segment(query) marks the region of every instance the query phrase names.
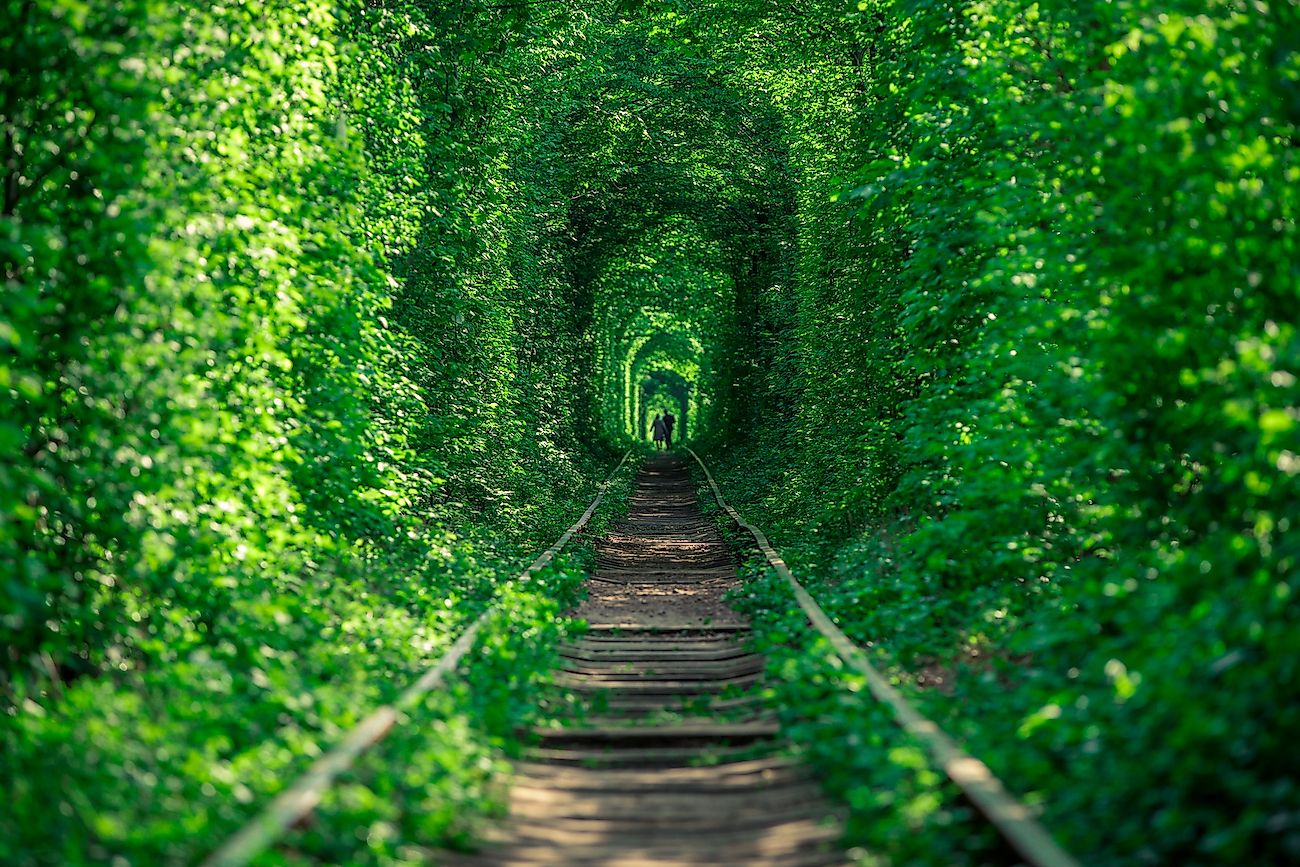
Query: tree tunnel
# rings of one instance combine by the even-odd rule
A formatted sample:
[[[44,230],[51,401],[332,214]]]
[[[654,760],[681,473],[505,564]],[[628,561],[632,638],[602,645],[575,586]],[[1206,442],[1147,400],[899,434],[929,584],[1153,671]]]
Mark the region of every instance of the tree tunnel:
[[[392,775],[366,761],[281,851],[307,863],[393,863],[425,858],[435,837],[465,842],[499,807],[486,771],[520,719],[515,687],[532,696],[585,554],[512,579],[603,492],[577,543],[594,540],[629,490],[610,468],[667,408],[737,510],[782,550],[830,617],[996,770],[1004,769],[1089,864],[1295,863],[1300,856],[1296,570],[1300,557],[1300,323],[1295,262],[1300,235],[1300,59],[1294,3],[849,0],[292,0],[282,3],[11,1],[0,37],[0,445],[0,777],[12,783],[0,821],[0,863],[201,863],[253,806],[283,796],[288,777],[485,616],[502,663],[403,712],[447,716],[391,743]],[[868,706],[824,703],[804,688],[833,682],[780,647],[791,690],[818,718],[794,727],[846,800],[863,857],[895,864],[991,863],[958,828],[971,811],[927,779],[911,742],[892,746]],[[758,573],[738,606],[797,606]],[[804,641],[774,609],[754,622],[785,645]]]
[[[611,442],[645,438],[653,404],[669,402],[680,420],[679,435],[702,436],[745,409],[736,402],[736,389],[754,365],[755,294],[773,278],[761,265],[764,251],[789,242],[778,236],[790,229],[785,221],[771,219],[773,209],[788,207],[792,195],[780,136],[768,134],[778,124],[771,108],[735,90],[710,63],[663,52],[641,34],[629,33],[610,40],[603,49],[567,71],[568,111],[556,117],[556,131],[563,136],[572,199],[567,216],[570,273],[588,316],[586,342],[593,350],[591,422],[602,438]]]
[[[598,361],[602,395],[603,434],[612,439],[645,437],[646,381],[659,382],[658,377],[671,376],[686,399],[681,416],[690,416],[693,430],[707,430],[709,414],[716,405],[720,373],[726,366],[725,355],[736,329],[732,282],[716,265],[717,248],[700,237],[699,227],[687,218],[674,217],[640,237],[617,258],[611,258],[595,283],[592,302],[604,315],[593,321],[592,343],[600,347]]]
[[[648,368],[640,384],[637,415],[638,421],[637,433],[642,439],[651,435],[651,422],[655,414],[671,411],[677,419],[674,431],[675,441],[684,442],[689,438],[691,429],[689,421],[694,415],[696,403],[691,381],[673,369],[665,366]]]
[[[666,333],[657,335],[646,343],[631,362],[631,380],[634,384],[628,413],[634,422],[632,435],[643,438],[648,435],[649,429],[646,419],[657,413],[673,409],[680,423],[689,415],[693,419],[705,417],[711,405],[708,388],[711,377],[701,344]],[[663,394],[673,395],[672,402],[656,401]],[[684,424],[678,430],[678,437],[685,440]]]

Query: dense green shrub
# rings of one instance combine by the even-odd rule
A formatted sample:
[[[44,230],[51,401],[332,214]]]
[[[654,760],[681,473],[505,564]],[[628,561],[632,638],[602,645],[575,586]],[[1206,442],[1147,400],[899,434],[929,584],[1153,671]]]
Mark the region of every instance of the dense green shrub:
[[[1201,5],[888,2],[862,5],[854,26],[871,42],[857,142],[863,153],[837,195],[859,221],[839,304],[827,303],[825,281],[805,276],[789,329],[795,362],[768,379],[774,391],[798,382],[802,398],[787,423],[728,457],[732,485],[752,516],[769,526],[852,635],[890,648],[901,667],[949,681],[926,702],[1014,783],[1045,798],[1048,823],[1084,858],[1106,863],[1234,863],[1297,858],[1295,764],[1283,734],[1294,726],[1296,626],[1291,597],[1296,551],[1288,535],[1296,499],[1295,262],[1297,77],[1294,10],[1229,3]],[[817,263],[844,238],[815,222],[820,205],[801,205],[813,234],[804,255]]]
[[[5,139],[0,381],[13,408],[0,423],[2,620],[0,771],[7,785],[0,858],[7,863],[191,862],[338,734],[433,659],[523,558],[549,543],[579,512],[610,455],[567,423],[587,381],[571,364],[580,326],[547,262],[558,257],[556,230],[507,194],[530,180],[498,157],[519,108],[484,117],[502,79],[511,21],[485,5],[452,12],[421,3],[264,3],[206,6],[148,2],[92,6],[52,1],[8,3],[0,84]],[[459,70],[482,62],[490,74],[464,78]],[[516,237],[509,253],[493,239]]]

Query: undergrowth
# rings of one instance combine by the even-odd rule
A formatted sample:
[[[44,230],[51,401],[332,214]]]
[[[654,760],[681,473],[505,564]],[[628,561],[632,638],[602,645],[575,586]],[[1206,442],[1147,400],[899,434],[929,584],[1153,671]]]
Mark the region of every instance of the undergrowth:
[[[257,863],[385,865],[438,864],[438,849],[473,851],[482,831],[505,813],[510,763],[528,743],[527,730],[543,717],[550,673],[556,667],[558,643],[582,634],[586,623],[563,616],[580,601],[581,585],[594,564],[594,542],[626,515],[628,495],[639,461],[634,457],[610,482],[605,497],[579,537],[549,566],[526,582],[506,581],[472,651],[443,689],[432,691],[401,725],[374,749],[331,791],[306,828],[300,829]]]

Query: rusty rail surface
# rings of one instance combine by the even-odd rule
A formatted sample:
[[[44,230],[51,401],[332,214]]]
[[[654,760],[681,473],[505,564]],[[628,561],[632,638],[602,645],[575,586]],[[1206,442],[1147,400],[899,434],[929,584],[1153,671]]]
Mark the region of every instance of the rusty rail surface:
[[[498,606],[493,602],[456,640],[442,657],[434,663],[392,703],[380,706],[354,727],[334,746],[318,759],[299,777],[278,795],[256,816],[228,839],[203,862],[203,867],[242,867],[270,847],[284,832],[311,813],[337,777],[344,772],[369,748],[383,739],[424,696],[443,681],[470,649],[483,626]],[[584,513],[553,545],[534,560],[516,579],[524,583],[549,563],[588,522],[603,499],[611,482],[632,454],[630,448],[598,489],[596,495]]]
[[[935,723],[924,716],[872,665],[864,651],[855,645],[834,623],[796,578],[762,532],[747,522],[727,503],[711,473],[697,453],[686,447],[704,474],[719,505],[737,525],[752,535],[768,563],[788,584],[808,620],[826,638],[842,661],[864,676],[873,697],[889,707],[897,724],[922,744],[934,762],[1019,855],[1032,867],[1079,867],[1079,862],[1059,846],[1026,805],[1019,802],[983,762],[967,753]]]

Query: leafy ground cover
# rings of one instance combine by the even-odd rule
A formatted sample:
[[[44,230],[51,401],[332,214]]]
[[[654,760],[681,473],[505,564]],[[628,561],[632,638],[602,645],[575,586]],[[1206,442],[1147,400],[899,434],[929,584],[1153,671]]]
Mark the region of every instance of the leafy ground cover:
[[[438,863],[437,849],[473,850],[477,832],[504,811],[509,759],[518,758],[524,742],[519,735],[548,712],[546,685],[557,662],[557,643],[580,633],[586,624],[560,616],[577,603],[581,585],[595,561],[592,542],[625,516],[636,464],[631,462],[611,483],[607,495],[585,530],[557,562],[523,585],[506,584],[497,598],[499,606],[482,629],[484,637],[447,689],[432,693],[408,721],[370,753],[329,795],[310,823],[290,836],[273,856],[291,864],[364,864],[387,865]]]

